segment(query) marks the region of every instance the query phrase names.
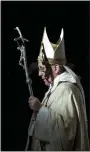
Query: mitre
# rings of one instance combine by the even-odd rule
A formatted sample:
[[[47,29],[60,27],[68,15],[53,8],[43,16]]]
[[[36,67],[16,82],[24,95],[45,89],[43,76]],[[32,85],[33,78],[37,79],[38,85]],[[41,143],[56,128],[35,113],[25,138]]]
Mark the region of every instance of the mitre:
[[[52,64],[57,63],[65,65],[66,63],[65,51],[64,38],[64,31],[62,27],[61,33],[59,39],[56,44],[50,42],[50,41],[47,35],[46,28],[45,26],[42,39],[41,44],[40,50],[38,58],[38,62],[49,62],[49,64]]]

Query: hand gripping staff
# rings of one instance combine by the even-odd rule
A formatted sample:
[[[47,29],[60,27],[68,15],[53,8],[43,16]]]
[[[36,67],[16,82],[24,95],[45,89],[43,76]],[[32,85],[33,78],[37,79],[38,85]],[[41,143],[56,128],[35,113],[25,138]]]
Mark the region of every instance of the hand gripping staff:
[[[26,79],[26,83],[27,83],[30,95],[31,96],[33,96],[32,83],[32,81],[30,77],[29,78],[29,73],[27,65],[26,51],[25,46],[25,41],[28,42],[28,40],[24,38],[23,37],[19,28],[20,27],[16,27],[15,30],[17,30],[18,34],[19,32],[19,37],[14,39],[14,41],[16,41],[18,46],[17,49],[20,50],[21,54],[19,62],[19,65],[22,66],[25,71]],[[28,130],[28,135],[27,142],[26,146],[25,151],[27,151],[29,144],[29,136],[32,136],[35,124],[36,116],[36,112],[34,112],[31,119]],[[23,65],[22,63],[23,60]]]

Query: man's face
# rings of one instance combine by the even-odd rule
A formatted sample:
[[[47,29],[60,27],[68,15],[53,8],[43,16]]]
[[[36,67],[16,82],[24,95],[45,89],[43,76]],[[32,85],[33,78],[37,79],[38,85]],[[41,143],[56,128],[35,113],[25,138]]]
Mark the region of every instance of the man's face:
[[[40,63],[38,65],[39,71],[39,75],[42,79],[44,82],[46,86],[50,86],[50,85],[52,82],[54,78],[54,72],[52,66],[48,64],[47,65]]]

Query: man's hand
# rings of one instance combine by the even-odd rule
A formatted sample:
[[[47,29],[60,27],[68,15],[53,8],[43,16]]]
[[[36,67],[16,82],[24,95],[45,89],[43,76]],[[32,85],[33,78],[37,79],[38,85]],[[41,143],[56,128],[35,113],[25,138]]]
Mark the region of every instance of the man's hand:
[[[33,96],[30,96],[29,101],[28,102],[31,109],[35,111],[39,111],[42,105],[39,100],[39,99]]]

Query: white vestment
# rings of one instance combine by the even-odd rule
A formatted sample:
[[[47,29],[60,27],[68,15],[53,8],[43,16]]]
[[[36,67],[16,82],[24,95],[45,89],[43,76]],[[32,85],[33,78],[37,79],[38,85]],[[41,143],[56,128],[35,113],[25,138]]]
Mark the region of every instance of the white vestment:
[[[59,151],[63,150],[68,151],[77,151],[83,151],[90,150],[89,147],[88,135],[87,126],[87,121],[86,110],[85,106],[84,95],[78,81],[68,72],[66,70],[65,72],[56,77],[54,80],[53,86],[51,85],[49,89],[46,93],[44,98],[42,102],[43,105],[39,111],[37,115],[35,126],[34,130],[32,143],[31,150],[36,150],[41,151],[40,142],[44,144],[45,151]]]

